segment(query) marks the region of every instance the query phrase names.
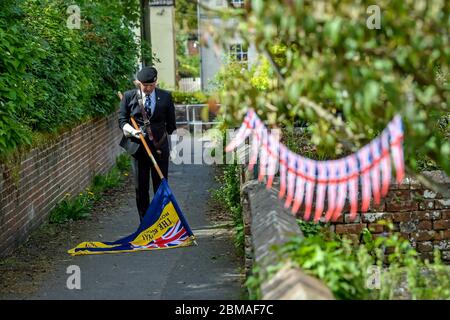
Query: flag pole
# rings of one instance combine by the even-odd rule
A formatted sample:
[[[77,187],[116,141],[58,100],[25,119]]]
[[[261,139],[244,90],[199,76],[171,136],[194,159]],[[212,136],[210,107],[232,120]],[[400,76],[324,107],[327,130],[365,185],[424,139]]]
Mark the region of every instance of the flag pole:
[[[155,167],[162,181],[163,178],[164,180],[164,177],[155,159],[154,158],[152,153],[143,135],[144,134],[140,134],[140,138],[145,148]],[[139,128],[134,118],[135,117],[130,117],[132,123],[134,128],[139,131]],[[192,235],[189,237],[195,246],[199,246],[194,235]],[[117,92],[118,97],[122,100],[123,96],[121,92]]]
[[[147,143],[143,134],[140,134],[139,137],[147,152],[153,164],[156,169],[159,176],[161,180],[164,179],[164,176],[161,171],[159,166],[156,161]],[[130,119],[134,128],[137,130],[141,130],[140,129],[135,120],[134,117],[130,117]],[[118,95],[121,100],[123,96],[121,92],[117,92]]]
[[[140,134],[140,138],[145,148],[155,167],[161,179],[161,180],[165,178],[164,177],[155,159],[154,158],[152,153],[149,147],[148,146],[147,142],[146,142],[143,134]],[[134,128],[137,130],[139,130],[139,128],[134,118],[135,117],[130,117],[132,123]],[[189,237],[195,246],[198,246],[198,244],[194,235],[192,235]]]
[[[153,164],[156,169],[161,180],[165,178],[164,177],[148,145],[143,134],[140,134],[140,139],[144,146]],[[140,130],[134,118],[135,117],[130,117],[132,123],[134,128],[137,130]]]

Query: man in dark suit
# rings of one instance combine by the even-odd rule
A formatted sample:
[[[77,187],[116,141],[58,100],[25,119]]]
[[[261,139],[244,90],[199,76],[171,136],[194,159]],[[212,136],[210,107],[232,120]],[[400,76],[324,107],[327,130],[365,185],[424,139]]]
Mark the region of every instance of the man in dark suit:
[[[124,134],[120,142],[120,146],[124,148],[133,158],[132,164],[135,181],[136,197],[136,202],[141,222],[149,206],[149,178],[151,174],[154,195],[160,184],[161,180],[146,151],[139,138],[139,134],[144,134],[148,145],[165,178],[168,179],[169,152],[169,136],[176,128],[174,104],[170,92],[160,89],[156,87],[157,79],[157,70],[153,67],[144,67],[137,75],[137,89],[126,91],[124,94],[120,104],[119,119],[119,126],[122,130]],[[142,130],[134,129],[129,119],[132,115]],[[145,118],[149,119],[150,133],[145,127]],[[140,105],[139,100],[142,99]]]

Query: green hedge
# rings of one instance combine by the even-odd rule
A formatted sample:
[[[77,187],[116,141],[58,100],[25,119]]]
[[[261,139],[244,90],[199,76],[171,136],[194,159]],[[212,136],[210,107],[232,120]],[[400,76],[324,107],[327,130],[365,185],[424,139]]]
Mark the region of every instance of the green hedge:
[[[69,29],[66,24],[69,17],[67,9],[74,1],[56,0],[3,0],[0,15],[0,154],[5,154],[13,150],[18,146],[32,143],[33,132],[54,133],[61,128],[71,127],[88,118],[110,114],[117,106],[116,91],[128,86],[136,68],[138,48],[134,41],[134,33],[131,29],[139,19],[139,1],[135,0],[98,1],[80,0],[76,2],[81,12],[81,29]]]
[[[200,91],[192,92],[172,91],[172,95],[174,103],[179,104],[203,104],[207,103],[208,99],[208,98],[204,93]]]

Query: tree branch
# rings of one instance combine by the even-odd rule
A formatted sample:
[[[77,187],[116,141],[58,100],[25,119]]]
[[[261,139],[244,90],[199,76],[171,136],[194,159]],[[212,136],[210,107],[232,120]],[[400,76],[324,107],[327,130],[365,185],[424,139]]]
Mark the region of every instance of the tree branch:
[[[318,117],[330,123],[339,131],[343,133],[346,137],[355,139],[356,137],[341,118],[334,115],[320,105],[306,97],[300,95],[299,102],[315,111]],[[446,197],[450,197],[450,191],[441,185],[433,181],[422,174],[416,172],[409,167],[405,166],[407,174],[413,177],[426,187],[440,193]],[[267,58],[273,69],[276,72],[279,82],[283,84],[285,79],[281,71],[274,58],[266,46],[262,46],[260,47],[256,46],[260,53],[261,53]],[[355,145],[352,141],[341,137],[337,137],[338,140],[347,151],[353,152]],[[201,4],[197,1],[199,5],[207,10],[219,13],[224,13],[224,11],[210,8]],[[420,81],[425,81],[420,76],[415,78]],[[241,35],[242,37],[248,39],[249,34]],[[398,68],[402,66],[395,65]],[[379,55],[379,52],[375,53]]]
[[[281,72],[280,68],[275,61],[266,46],[262,50],[263,55],[267,58],[272,67],[275,71],[277,73],[278,79],[280,82],[284,82],[284,78]]]
[[[335,116],[318,104],[305,97],[301,96],[299,99],[300,103],[314,110],[318,117],[330,122],[333,126],[350,138],[355,138],[354,134],[350,131],[341,118]],[[424,186],[432,190],[441,193],[445,197],[450,198],[450,191],[442,185],[435,182],[423,175],[414,171],[410,167],[406,166],[406,170],[407,174],[417,179]],[[269,61],[276,72],[281,82],[284,82],[284,78],[278,66],[267,48],[263,48],[262,52]],[[355,145],[349,139],[338,138],[338,141],[341,142],[346,150],[351,151]]]

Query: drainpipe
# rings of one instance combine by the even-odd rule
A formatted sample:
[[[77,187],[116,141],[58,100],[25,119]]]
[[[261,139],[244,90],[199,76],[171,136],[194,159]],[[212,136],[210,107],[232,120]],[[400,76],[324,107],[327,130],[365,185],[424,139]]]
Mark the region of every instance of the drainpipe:
[[[150,50],[149,61],[147,61],[146,56],[143,51],[141,53],[143,66],[149,66],[153,65],[152,56],[152,49],[151,40],[150,17],[150,6],[149,4],[150,0],[140,0],[141,8],[141,42],[143,42],[147,43]]]

